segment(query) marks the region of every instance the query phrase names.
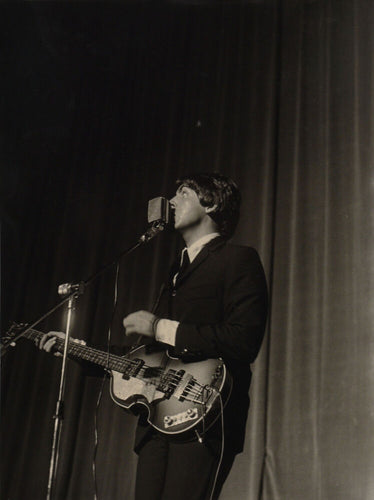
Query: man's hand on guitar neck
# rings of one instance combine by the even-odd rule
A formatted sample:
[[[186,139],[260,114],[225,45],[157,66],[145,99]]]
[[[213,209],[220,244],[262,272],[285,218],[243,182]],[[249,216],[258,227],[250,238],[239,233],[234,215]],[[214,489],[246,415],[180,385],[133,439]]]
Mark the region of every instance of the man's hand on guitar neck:
[[[37,347],[39,347],[39,349],[44,350],[47,352],[51,352],[56,356],[60,357],[63,355],[59,352],[54,350],[54,345],[56,344],[57,338],[65,339],[65,333],[61,332],[51,331],[44,335],[43,335],[39,343],[36,342]]]

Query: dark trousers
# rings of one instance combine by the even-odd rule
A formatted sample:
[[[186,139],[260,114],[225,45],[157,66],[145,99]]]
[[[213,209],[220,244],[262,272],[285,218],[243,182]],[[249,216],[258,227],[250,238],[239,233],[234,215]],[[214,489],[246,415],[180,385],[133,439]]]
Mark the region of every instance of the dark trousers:
[[[139,457],[136,480],[136,500],[216,500],[229,473],[235,457],[235,453],[229,450],[229,446],[224,452],[222,460],[220,460],[221,450],[220,442],[208,439],[201,444],[197,441],[179,443],[170,441],[162,435],[155,432],[139,451]]]

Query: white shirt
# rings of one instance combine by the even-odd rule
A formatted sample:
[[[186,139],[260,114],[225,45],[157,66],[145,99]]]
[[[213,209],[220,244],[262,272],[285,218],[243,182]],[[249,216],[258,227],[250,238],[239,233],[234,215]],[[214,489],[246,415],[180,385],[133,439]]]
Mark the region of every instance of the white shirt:
[[[187,251],[189,256],[190,264],[195,259],[198,254],[206,244],[216,237],[220,236],[220,234],[216,232],[208,234],[202,237],[191,245],[192,246],[187,247]]]
[[[183,257],[186,250],[191,264],[198,254],[207,243],[216,237],[220,236],[220,234],[216,232],[204,236],[195,242],[189,247],[184,248],[181,253],[180,266],[182,265]],[[175,286],[175,284],[178,273],[178,271],[173,278],[173,282]]]
[[[175,346],[175,342],[176,332],[180,322],[176,321],[167,319],[160,319],[157,325],[156,330],[156,334],[155,336],[156,340],[170,345]],[[220,234],[216,232],[204,236],[182,251],[181,260],[183,257],[183,252],[187,250],[190,262],[191,264],[206,244],[216,237],[220,236]],[[177,273],[173,279],[174,285],[176,279]]]

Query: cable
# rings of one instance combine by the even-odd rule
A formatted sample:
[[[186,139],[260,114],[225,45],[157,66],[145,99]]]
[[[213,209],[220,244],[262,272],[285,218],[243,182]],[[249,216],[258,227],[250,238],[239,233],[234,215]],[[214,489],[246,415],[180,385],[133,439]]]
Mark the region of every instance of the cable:
[[[96,461],[98,446],[98,411],[102,397],[104,385],[104,380],[105,382],[106,374],[103,378],[100,389],[96,404],[94,415],[94,447],[92,463],[92,470],[94,486],[94,500],[98,500],[97,476],[96,475]]]
[[[219,460],[214,480],[212,487],[211,494],[209,498],[209,500],[213,500],[214,497],[213,497],[216,486],[219,473],[222,464],[225,444],[224,425],[224,416],[223,412],[224,408],[223,401],[221,395],[219,391],[217,391],[220,402],[221,427],[221,451]]]
[[[107,355],[106,366],[104,367],[105,373],[103,377],[96,404],[94,415],[94,448],[92,462],[92,470],[94,486],[94,500],[98,500],[97,476],[96,473],[96,461],[98,446],[98,412],[99,408],[102,398],[105,381],[107,377],[108,372],[110,371],[109,367],[110,357],[110,348],[112,327],[114,315],[117,306],[118,298],[118,287],[119,269],[120,267],[119,262],[117,262],[114,289],[114,297],[112,313],[110,322],[108,330],[107,341]]]

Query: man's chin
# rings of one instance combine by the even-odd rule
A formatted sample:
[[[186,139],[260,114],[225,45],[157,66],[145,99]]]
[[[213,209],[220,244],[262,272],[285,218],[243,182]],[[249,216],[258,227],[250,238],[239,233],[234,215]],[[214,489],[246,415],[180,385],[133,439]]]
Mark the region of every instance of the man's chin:
[[[183,229],[183,220],[182,222],[180,218],[175,218],[174,221],[174,229],[178,230]]]

